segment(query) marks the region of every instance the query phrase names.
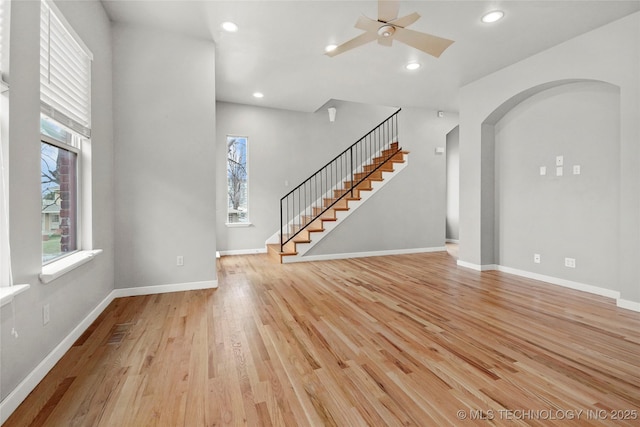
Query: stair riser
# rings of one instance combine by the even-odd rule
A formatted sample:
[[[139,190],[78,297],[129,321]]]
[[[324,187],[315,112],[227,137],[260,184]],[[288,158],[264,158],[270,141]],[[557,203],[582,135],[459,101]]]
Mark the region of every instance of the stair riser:
[[[335,199],[324,199],[324,206],[327,207],[332,205],[333,203],[332,209],[337,210],[348,209],[348,204],[347,199],[344,198],[340,200],[336,202],[335,203]]]
[[[404,152],[393,154],[397,149],[396,145],[396,149],[388,150],[386,155],[375,160],[377,164],[365,167],[367,173],[376,167],[380,166],[370,177],[359,183],[352,193],[348,187],[352,184],[348,181],[343,183],[346,189],[334,190],[333,194],[337,198],[347,194],[344,198],[337,202],[319,218],[314,219],[308,216],[302,216],[303,226],[313,219],[311,223],[291,241],[285,245],[283,253],[275,252],[281,263],[296,262],[302,260],[304,255],[320,240],[337,226],[340,222],[346,218],[382,187],[387,178],[391,178],[401,171],[406,167]],[[322,203],[326,208],[336,200],[324,198]],[[314,215],[320,214],[324,208],[313,208]],[[361,172],[353,177],[358,180],[367,175]],[[292,232],[299,230],[301,226],[291,226]],[[393,163],[398,164],[395,168]]]
[[[370,174],[366,172],[358,173],[357,172],[354,176],[355,180],[358,181],[366,177],[367,179],[374,180],[382,180],[382,170],[378,170]]]

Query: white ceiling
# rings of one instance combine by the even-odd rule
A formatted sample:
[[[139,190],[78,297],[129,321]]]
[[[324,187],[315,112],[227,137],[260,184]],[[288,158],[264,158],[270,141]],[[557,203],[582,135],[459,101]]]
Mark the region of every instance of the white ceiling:
[[[330,43],[340,44],[362,33],[354,25],[359,15],[377,19],[377,0],[343,1],[312,0],[285,1],[263,0],[259,1],[223,0],[198,1],[130,0],[101,0],[113,21],[161,29],[203,39],[213,40],[216,44],[216,92],[217,100],[309,112],[317,110],[331,98],[379,105],[423,107],[448,111],[458,111],[458,89],[463,85],[583,33],[640,10],[640,0],[626,1],[609,0],[475,1],[400,1],[400,16],[417,11],[422,17],[408,28],[456,40],[438,59],[395,41],[391,48],[371,43],[331,58],[324,54],[324,46]],[[503,9],[506,18],[494,24],[480,23],[481,14],[492,9]],[[234,21],[239,27],[238,33],[225,33],[219,28],[223,21]],[[408,71],[403,66],[410,61],[420,62],[423,66],[416,71]],[[264,92],[264,98],[256,99],[251,96],[254,91]]]

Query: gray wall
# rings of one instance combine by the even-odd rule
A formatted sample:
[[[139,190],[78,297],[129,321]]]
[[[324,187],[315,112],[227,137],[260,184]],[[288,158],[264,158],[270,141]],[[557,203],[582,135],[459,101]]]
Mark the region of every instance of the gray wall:
[[[446,139],[446,154],[447,192],[446,236],[448,240],[459,240],[459,193],[460,189],[459,182],[459,126],[456,126],[452,131],[447,134]]]
[[[561,85],[579,81],[602,81],[617,86],[620,92],[618,172],[618,199],[616,241],[612,250],[620,256],[613,261],[617,274],[598,286],[620,292],[622,301],[640,304],[640,266],[637,262],[640,257],[640,144],[640,103],[638,99],[640,88],[640,13],[636,13],[547,50],[465,86],[461,89],[460,136],[461,177],[460,261],[479,266],[495,264],[503,250],[496,246],[495,215],[494,154],[490,152],[494,146],[495,133],[493,127],[502,116],[529,97]],[[583,280],[587,275],[585,262],[578,262],[577,269],[565,270],[566,278],[577,281]],[[549,127],[559,129],[576,126],[571,123],[557,123],[554,118],[549,118]],[[598,277],[604,277],[607,267],[600,267]],[[560,154],[549,152],[548,156]]]
[[[215,224],[215,47],[213,43],[161,32],[117,24],[113,26],[115,139],[116,273],[114,285],[118,288],[211,281],[216,279],[215,260],[216,245]],[[176,259],[179,255],[184,257],[184,266],[176,266]]]
[[[266,240],[279,229],[279,199],[394,112],[396,108],[362,104],[333,100],[313,113],[306,113],[221,102],[217,103],[217,161],[218,171],[216,177],[217,199],[217,244],[220,251],[264,250]],[[227,209],[226,151],[224,142],[227,135],[240,135],[249,137],[249,215],[251,226],[238,228],[225,226]],[[336,122],[330,123],[327,109],[329,105],[337,107]]]
[[[619,90],[611,85],[591,82],[563,85],[535,95],[515,107],[495,125],[496,163],[496,247],[498,251],[497,261],[501,265],[600,286],[615,282],[618,253],[619,175]],[[564,157],[563,176],[556,176],[555,158],[560,155]],[[564,257],[576,258],[578,268],[573,272],[564,266]],[[573,165],[581,165],[581,175],[573,175]],[[533,262],[534,252],[542,256],[540,265]],[[547,175],[541,176],[539,172],[540,165],[547,167]]]
[[[28,2],[12,2],[11,28],[10,111],[10,225],[13,273],[16,284],[29,283],[32,288],[14,298],[15,325],[20,337],[16,339],[9,334],[13,325],[11,305],[4,306],[1,311],[1,349],[0,396],[3,400],[110,292],[113,288],[113,165],[111,43],[110,23],[100,3],[96,1],[68,1],[55,3],[94,55],[92,71],[92,135],[93,247],[105,251],[93,260],[45,286],[39,282],[38,275],[41,271],[40,179],[39,90],[39,37],[40,1]],[[42,305],[49,303],[51,320],[46,326],[42,325]]]
[[[364,205],[351,215],[331,233],[309,251],[308,256],[319,255],[396,250],[426,249],[445,246],[446,199],[446,155],[435,153],[436,147],[446,148],[446,136],[458,123],[458,114],[446,113],[444,118],[439,118],[435,110],[411,108],[403,108],[399,117],[399,141],[403,149],[409,151],[407,168],[386,185]]]

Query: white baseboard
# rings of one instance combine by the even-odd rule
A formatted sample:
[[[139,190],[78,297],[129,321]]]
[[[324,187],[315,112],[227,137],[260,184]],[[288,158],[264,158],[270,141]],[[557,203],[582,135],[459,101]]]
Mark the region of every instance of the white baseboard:
[[[448,239],[447,237],[446,242],[447,243],[452,243],[459,244],[459,240],[457,239]]]
[[[135,288],[114,289],[49,353],[23,381],[0,402],[0,425],[2,425],[47,374],[72,346],[76,341],[98,317],[114,299],[123,297],[164,293],[213,288],[218,288],[217,280],[206,281],[141,287]]]
[[[471,269],[478,271],[482,271],[497,270],[498,266],[494,264],[491,264],[481,265],[468,262],[459,260],[457,260],[457,265],[463,267]]]
[[[250,249],[238,249],[226,251],[218,251],[220,252],[220,256],[241,255],[267,254],[267,249],[265,246],[264,248]]]
[[[593,294],[615,299],[620,299],[620,292],[582,283],[559,278],[526,271],[503,266],[498,266],[497,270],[507,273],[545,282],[576,290],[587,292]]]
[[[267,253],[267,251],[266,247],[264,248],[236,250],[219,251],[220,255],[223,256],[244,255],[259,254]]]
[[[73,345],[76,341],[114,299],[113,291],[102,301],[64,338],[8,396],[0,402],[0,425],[4,423],[9,417],[55,365]]]
[[[217,288],[218,284],[217,280],[213,280],[209,281],[191,282],[185,283],[148,286],[139,287],[121,288],[114,289],[112,292],[115,298],[165,293],[204,289]]]
[[[332,260],[353,258],[370,257],[380,256],[397,255],[421,253],[446,251],[446,247],[434,247],[430,248],[417,248],[407,249],[389,250],[351,253],[314,255],[304,256],[299,258],[297,257],[283,257],[283,263]]]
[[[640,312],[640,302],[631,301],[618,298],[616,302],[616,305],[621,308],[630,310],[638,312]]]
[[[620,298],[620,292],[596,286],[554,277],[512,268],[494,264],[479,265],[458,260],[457,263],[460,266],[480,271],[496,270],[507,273],[560,286],[589,293],[610,298],[615,299],[617,307],[640,312],[640,302],[625,300]]]

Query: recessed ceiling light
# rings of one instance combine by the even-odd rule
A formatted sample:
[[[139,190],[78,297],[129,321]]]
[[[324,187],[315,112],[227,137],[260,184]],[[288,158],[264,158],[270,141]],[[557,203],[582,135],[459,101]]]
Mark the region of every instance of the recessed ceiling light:
[[[260,92],[254,92],[253,95],[255,98],[263,98],[264,96],[264,94]]]
[[[337,47],[338,46],[334,44],[330,44],[325,47],[325,52],[330,52],[336,49]]]
[[[408,70],[415,70],[421,67],[421,64],[414,62],[410,62],[412,63],[409,63],[404,67]]]
[[[499,10],[495,10],[485,14],[480,20],[484,23],[492,23],[497,21],[503,18],[504,16],[504,12]]]
[[[225,31],[230,32],[236,32],[238,31],[238,27],[235,23],[227,21],[222,23],[222,27]]]

